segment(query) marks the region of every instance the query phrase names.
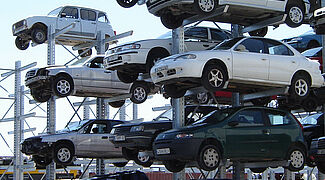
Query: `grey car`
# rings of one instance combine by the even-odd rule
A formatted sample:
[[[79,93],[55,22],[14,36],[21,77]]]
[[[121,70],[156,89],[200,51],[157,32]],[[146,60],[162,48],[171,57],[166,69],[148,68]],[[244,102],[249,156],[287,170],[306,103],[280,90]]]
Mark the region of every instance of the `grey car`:
[[[116,71],[106,70],[103,67],[103,55],[98,55],[90,58],[85,57],[70,63],[64,66],[50,66],[31,70],[26,73],[25,81],[25,85],[30,88],[31,94],[36,102],[46,102],[54,95],[61,97],[65,97],[71,95],[85,97],[114,97],[120,95],[131,94],[130,100],[137,104],[144,102],[147,98],[148,93],[155,92],[156,89],[153,83],[142,81],[136,81],[131,84],[123,83],[118,79]],[[112,102],[109,104],[114,107],[120,107],[124,104],[124,100]]]
[[[31,155],[35,163],[39,166],[45,166],[49,164],[54,160],[57,164],[68,165],[72,163],[75,157],[86,158],[123,158],[121,148],[116,148],[109,140],[110,132],[113,126],[119,124],[124,123],[124,121],[114,120],[83,120],[81,121],[69,123],[71,124],[56,134],[49,134],[31,137],[26,139],[22,142],[22,152],[27,155]],[[127,160],[121,159],[123,161],[113,164],[116,166],[121,167],[126,165]]]

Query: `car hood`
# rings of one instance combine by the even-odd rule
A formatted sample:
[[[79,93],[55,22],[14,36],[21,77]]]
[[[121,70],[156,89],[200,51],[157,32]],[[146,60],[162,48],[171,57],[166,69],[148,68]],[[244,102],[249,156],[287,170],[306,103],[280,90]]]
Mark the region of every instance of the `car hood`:
[[[161,43],[163,41],[171,41],[171,39],[169,38],[167,39],[148,39],[136,41],[126,42],[128,43],[123,43],[113,48],[109,48],[111,49],[115,49],[126,45],[135,44],[141,44],[141,45],[145,44],[150,43],[151,48],[153,45],[154,44],[158,44],[158,46],[160,42]]]
[[[165,134],[183,133],[188,132],[192,132],[198,129],[199,129],[204,126],[208,124],[206,123],[200,123],[198,124],[190,125],[178,128],[173,129],[163,132]]]
[[[125,127],[138,126],[143,125],[143,126],[155,124],[153,125],[156,125],[170,123],[172,123],[172,121],[162,120],[160,121],[148,121],[144,122],[134,123],[120,124],[113,127],[116,128]]]

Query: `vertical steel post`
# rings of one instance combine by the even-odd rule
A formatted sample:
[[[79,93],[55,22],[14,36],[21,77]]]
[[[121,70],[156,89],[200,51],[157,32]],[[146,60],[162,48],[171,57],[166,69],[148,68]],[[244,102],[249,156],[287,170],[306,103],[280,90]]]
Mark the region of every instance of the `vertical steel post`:
[[[325,72],[325,61],[324,63],[325,57],[325,35],[322,35],[322,57],[323,61],[322,66],[323,72]],[[318,172],[318,179],[325,179],[325,174],[324,174],[319,171]],[[325,7],[325,0],[321,0],[321,7]],[[323,108],[322,110],[324,115],[325,111],[325,104],[323,104]],[[323,123],[325,123],[325,117],[324,118],[323,122],[324,121]],[[324,131],[325,134],[325,127],[323,131]]]
[[[47,133],[52,134],[54,134],[56,129],[56,101],[55,97],[52,96],[48,102],[47,103]],[[47,64],[50,65],[54,65],[55,63],[55,37],[53,36],[54,32],[55,34],[54,27],[50,26],[48,29],[48,40],[47,59]],[[46,180],[54,180],[56,179],[56,175],[55,172],[56,166],[54,162],[51,163],[51,164],[46,167]]]
[[[119,113],[119,120],[125,120],[126,118],[126,108],[125,103],[121,108],[120,106]]]
[[[89,105],[83,105],[83,120],[88,120],[90,118]],[[89,99],[88,96],[85,100],[86,103]]]
[[[134,103],[133,104],[133,120],[137,120],[138,118],[138,105]]]
[[[13,166],[14,164],[14,179],[23,179],[23,172],[22,167],[23,163],[22,154],[20,150],[20,143],[23,139],[23,122],[21,117],[22,115],[22,106],[21,101],[23,96],[21,94],[21,73],[20,69],[21,65],[21,61],[16,61],[15,64],[15,103],[14,108],[15,106],[14,113],[14,161]]]

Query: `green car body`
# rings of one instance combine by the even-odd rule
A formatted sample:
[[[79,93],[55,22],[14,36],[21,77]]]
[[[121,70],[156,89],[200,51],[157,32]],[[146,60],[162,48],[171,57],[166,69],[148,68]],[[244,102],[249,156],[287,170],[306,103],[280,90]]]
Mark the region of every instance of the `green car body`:
[[[158,135],[154,143],[154,152],[157,159],[167,163],[173,161],[186,163],[193,161],[200,161],[200,157],[205,146],[210,145],[217,147],[220,152],[220,158],[231,159],[232,161],[251,162],[255,162],[279,160],[286,160],[289,158],[290,150],[294,148],[299,148],[303,154],[305,159],[306,153],[306,144],[303,137],[302,126],[290,112],[285,111],[272,108],[262,107],[241,107],[237,108],[231,108],[215,111],[204,117],[199,121],[190,126],[187,126],[177,129],[166,131]]]

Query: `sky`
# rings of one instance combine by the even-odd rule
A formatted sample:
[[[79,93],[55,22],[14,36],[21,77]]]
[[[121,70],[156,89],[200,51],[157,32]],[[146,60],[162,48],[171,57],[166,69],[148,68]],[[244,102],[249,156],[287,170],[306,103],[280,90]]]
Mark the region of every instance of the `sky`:
[[[47,60],[47,45],[44,44],[33,47],[29,47],[27,50],[23,51],[17,49],[14,42],[15,38],[12,34],[12,24],[21,20],[29,16],[40,15],[46,15],[52,10],[60,6],[67,5],[73,5],[92,8],[106,12],[114,30],[118,33],[117,34],[133,30],[133,35],[129,37],[119,40],[120,43],[145,39],[154,38],[168,31],[161,23],[159,18],[149,13],[145,5],[141,6],[137,5],[131,8],[126,9],[119,6],[115,0],[57,0],[53,1],[35,0],[24,1],[20,0],[14,1],[4,1],[0,7],[1,18],[0,39],[0,51],[2,55],[2,60],[0,60],[0,67],[12,69],[15,65],[15,61],[21,61],[22,66],[35,62],[37,62],[37,67],[41,67],[46,66]],[[139,106],[139,111],[138,118],[144,118],[146,121],[151,120],[161,112],[152,112],[152,107],[158,107],[169,103],[169,100],[164,99],[160,93]],[[266,37],[273,38],[278,40],[303,34],[311,29],[307,24],[294,29],[290,28],[286,25],[279,25],[281,26],[273,30],[271,26]],[[65,99],[59,99],[57,102],[57,119],[56,124],[57,130],[63,128],[70,119],[73,114],[73,110]],[[12,122],[2,122],[0,126],[0,132],[11,148],[13,149],[13,135],[8,135],[8,131],[13,131],[14,127]],[[63,47],[56,46],[55,52],[56,60],[56,64],[63,64],[73,58]],[[7,92],[0,88],[0,97],[6,97],[14,92],[14,78],[12,77],[0,82],[0,85],[5,88]],[[46,126],[46,119],[42,118],[30,118],[26,120],[29,126],[37,128],[35,134],[43,131]],[[0,118],[4,116],[13,101],[11,100],[0,100]],[[11,156],[12,154],[2,138],[0,136],[0,156]],[[28,113],[35,106],[29,104],[27,98],[25,98],[25,113]],[[127,109],[128,119],[132,119],[132,110],[130,105]],[[220,23],[220,27],[230,30],[231,25]],[[45,116],[46,114],[38,109],[36,110],[37,116]],[[72,102],[80,102],[82,98],[71,97]],[[215,27],[212,22],[202,23],[203,25]],[[14,111],[10,110],[6,117],[13,117]],[[112,118],[117,109],[111,109],[110,118]],[[34,136],[30,132],[24,135],[25,137]],[[23,82],[26,71],[22,73],[22,84]],[[44,102],[41,107],[46,110],[46,105]],[[0,71],[1,74],[7,71]],[[80,115],[82,118],[82,110]],[[94,112],[96,110],[93,106]]]

